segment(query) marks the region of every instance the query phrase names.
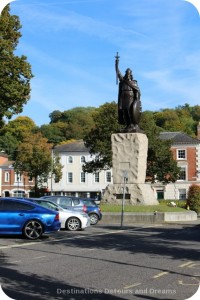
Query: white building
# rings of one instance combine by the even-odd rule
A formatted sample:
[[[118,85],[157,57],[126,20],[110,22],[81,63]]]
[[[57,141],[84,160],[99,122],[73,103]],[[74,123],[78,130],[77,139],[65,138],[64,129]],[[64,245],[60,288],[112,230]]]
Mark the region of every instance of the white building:
[[[62,178],[60,182],[56,183],[54,178],[50,178],[48,182],[48,193],[55,195],[69,195],[87,197],[95,198],[99,196],[104,190],[108,184],[112,183],[112,170],[107,170],[92,174],[93,173],[84,173],[82,169],[83,164],[94,159],[94,155],[92,157],[88,150],[85,146],[83,141],[77,141],[71,143],[65,144],[58,146],[57,145],[53,151],[53,155],[56,151],[61,159],[60,161],[63,167],[62,170]]]

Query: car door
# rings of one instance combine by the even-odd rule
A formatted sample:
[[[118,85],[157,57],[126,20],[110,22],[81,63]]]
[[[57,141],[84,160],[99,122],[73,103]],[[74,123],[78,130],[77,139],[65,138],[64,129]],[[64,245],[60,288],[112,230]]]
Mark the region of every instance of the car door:
[[[0,200],[0,231],[3,232],[13,233],[17,233],[21,232],[24,224],[27,219],[28,215],[29,215],[27,211],[33,208],[31,205],[24,204],[20,202],[9,200],[2,200],[4,199]]]

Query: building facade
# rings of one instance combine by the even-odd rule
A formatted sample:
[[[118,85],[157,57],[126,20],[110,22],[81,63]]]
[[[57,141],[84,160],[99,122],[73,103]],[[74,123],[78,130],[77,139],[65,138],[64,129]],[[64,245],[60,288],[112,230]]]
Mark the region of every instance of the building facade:
[[[162,132],[159,137],[163,140],[171,140],[172,143],[171,150],[173,154],[173,158],[177,161],[178,168],[179,166],[181,170],[180,174],[180,178],[174,183],[170,183],[166,185],[160,184],[161,183],[156,183],[152,185],[157,196],[157,199],[181,200],[186,199],[189,188],[192,184],[196,184],[200,185],[200,139],[193,138],[184,133],[180,132]]]
[[[88,149],[85,146],[83,140],[57,146],[53,150],[53,156],[56,152],[60,157],[60,162],[63,166],[62,171],[62,179],[57,184],[51,175],[48,184],[48,194],[57,195],[66,195],[87,197],[96,198],[100,197],[104,190],[108,184],[112,183],[112,170],[107,170],[95,173],[83,173],[82,167],[84,163],[93,160],[94,156],[91,156]]]
[[[0,155],[0,196],[3,197],[29,197],[32,189],[33,189],[34,185],[34,181],[28,176],[20,174],[15,172],[13,166],[13,162],[8,160],[8,159],[7,155],[1,154]]]
[[[62,170],[62,179],[57,183],[51,173],[46,184],[46,190],[45,194],[52,195],[67,195],[97,198],[101,198],[107,185],[113,183],[112,170],[102,170],[101,172],[93,173],[84,173],[82,167],[84,163],[93,160],[96,156],[91,156],[83,141],[78,141],[56,146],[52,151],[52,159],[55,154],[60,156],[60,161],[63,167]],[[199,134],[197,139],[193,138],[182,132],[162,132],[159,137],[164,140],[171,140],[172,144],[171,149],[174,158],[181,169],[180,178],[174,183],[164,184],[157,182],[151,185],[158,200],[164,199],[167,200],[179,200],[186,199],[189,188],[192,184],[196,184],[200,185],[200,123],[199,125]],[[23,176],[15,173],[12,164],[4,154],[0,155],[0,194],[2,197],[7,196],[22,196],[29,197],[35,183],[27,176]]]

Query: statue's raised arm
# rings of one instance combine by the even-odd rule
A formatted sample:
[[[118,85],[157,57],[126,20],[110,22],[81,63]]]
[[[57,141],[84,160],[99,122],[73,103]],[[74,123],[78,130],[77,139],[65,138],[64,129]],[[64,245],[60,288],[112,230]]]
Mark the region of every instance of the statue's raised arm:
[[[121,80],[123,79],[123,77],[119,69],[119,58],[120,58],[118,54],[118,51],[115,57],[115,63],[116,77],[116,82],[118,85],[118,79]]]

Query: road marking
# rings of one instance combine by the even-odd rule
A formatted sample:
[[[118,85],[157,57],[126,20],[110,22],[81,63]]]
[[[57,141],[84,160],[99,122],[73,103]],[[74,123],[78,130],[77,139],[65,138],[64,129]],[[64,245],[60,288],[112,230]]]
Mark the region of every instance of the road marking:
[[[40,256],[36,257],[33,257],[33,259],[38,259],[46,257],[47,256]]]
[[[181,285],[193,285],[191,286],[195,285],[199,285],[200,281],[193,277],[191,278],[194,279],[199,282],[195,283],[183,283],[183,280],[179,280],[178,283]]]
[[[133,284],[129,286],[125,286],[124,289],[128,289],[141,285],[141,283],[137,283]]]
[[[191,264],[193,264],[193,262],[191,261],[188,262],[183,264],[178,267],[182,268],[185,267]]]
[[[9,262],[7,263],[16,263],[23,262],[21,260],[18,260]]]
[[[162,272],[154,276],[152,277],[154,278],[158,278],[165,275],[169,273],[170,272]]]
[[[188,268],[193,268],[193,267],[197,268],[199,264],[200,263],[193,263],[189,265]]]

